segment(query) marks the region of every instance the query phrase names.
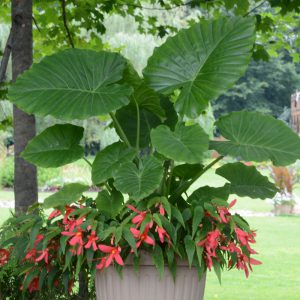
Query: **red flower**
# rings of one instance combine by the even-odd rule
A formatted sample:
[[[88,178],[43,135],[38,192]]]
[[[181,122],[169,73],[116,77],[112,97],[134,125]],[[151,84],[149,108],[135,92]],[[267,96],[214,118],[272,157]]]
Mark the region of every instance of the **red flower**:
[[[240,254],[239,256],[238,254],[236,268],[239,270],[244,270],[247,279],[249,275],[249,268],[252,272],[252,266],[250,265],[258,265],[262,264],[261,262],[252,258],[249,259],[245,254]]]
[[[228,246],[221,246],[220,249],[223,250],[228,251],[232,253],[241,253],[241,249],[237,247],[237,245],[233,242],[229,242]]]
[[[92,231],[91,235],[88,236],[88,241],[85,246],[86,249],[90,248],[92,246],[94,251],[96,251],[98,248],[96,242],[98,240],[98,236],[97,238],[95,231]]]
[[[48,264],[49,255],[49,251],[47,247],[46,249],[41,250],[43,251],[38,251],[40,254],[40,256],[35,259],[35,262],[38,262],[44,259],[45,263]]]
[[[65,231],[61,233],[63,235],[72,237],[69,243],[72,246],[78,246],[77,249],[77,255],[78,255],[82,254],[83,246],[83,242],[82,237],[83,233],[81,228],[77,228],[77,230],[78,231],[74,232]]]
[[[44,236],[42,234],[38,234],[36,237],[36,239],[34,243],[34,246],[36,246],[40,243],[39,242],[43,240]]]
[[[105,267],[107,258],[105,257],[101,258],[101,259],[100,263],[96,265],[96,269],[103,270]]]
[[[244,231],[239,228],[235,228],[235,232],[237,237],[238,242],[242,245],[246,247],[249,252],[249,253],[253,254],[257,254],[257,252],[250,247],[249,243],[255,243],[255,239],[254,238],[256,234],[254,233],[256,232],[249,233]]]
[[[213,265],[212,258],[213,257],[217,258],[216,254],[216,250],[219,244],[219,239],[221,235],[220,231],[217,229],[208,233],[206,239],[203,240],[198,243],[197,246],[204,247],[206,258],[207,267],[208,267],[210,271]]]
[[[70,214],[74,211],[75,211],[75,209],[67,205],[66,204],[65,211],[65,212],[63,220],[63,224],[67,224],[68,218]]]
[[[164,238],[165,236],[167,240],[169,245],[171,244],[170,236],[169,235],[164,228],[160,227],[161,226],[156,226],[155,232],[156,231],[158,233],[160,241],[162,242],[160,243],[164,243]]]
[[[143,242],[150,245],[155,245],[155,241],[150,237],[148,235],[149,230],[149,226],[146,226],[146,227],[143,233],[142,233],[138,230],[134,228],[130,228],[130,230],[134,237],[138,240],[136,244],[136,248],[139,248],[142,242]]]
[[[64,224],[65,224],[65,230],[68,231],[72,231],[70,232],[74,231],[75,228],[81,225],[84,221],[84,217],[82,217],[77,220],[74,219],[66,220]]]
[[[113,247],[101,244],[98,247],[102,252],[110,254],[104,259],[102,257],[100,264],[97,265],[96,268],[101,270],[108,267],[113,261],[113,260],[118,264],[122,266],[124,265],[124,263],[120,255],[121,249],[121,247]]]
[[[217,210],[221,220],[221,222],[226,223],[228,223],[230,220],[231,212],[230,214],[229,209],[233,207],[235,205],[236,201],[236,199],[234,200],[229,204],[229,208],[227,210],[227,207],[217,207]]]
[[[37,250],[38,249],[34,248],[29,251],[27,253],[25,257],[25,260],[28,260],[35,261],[37,252]]]
[[[8,250],[4,249],[0,249],[0,266],[3,266],[8,262],[10,254]]]
[[[165,214],[165,210],[162,204],[160,203],[158,203],[154,206],[159,208],[159,212],[163,217]]]
[[[53,210],[49,216],[48,219],[50,220],[61,215],[61,212],[57,209],[55,210]]]
[[[30,293],[35,292],[33,291],[38,291],[39,289],[39,278],[37,277],[35,277],[30,283],[28,287]]]
[[[136,228],[138,228],[141,224],[145,218],[147,213],[147,211],[139,211],[134,207],[131,205],[127,205],[128,208],[138,214],[138,215],[133,218],[132,221],[133,224],[136,224]]]

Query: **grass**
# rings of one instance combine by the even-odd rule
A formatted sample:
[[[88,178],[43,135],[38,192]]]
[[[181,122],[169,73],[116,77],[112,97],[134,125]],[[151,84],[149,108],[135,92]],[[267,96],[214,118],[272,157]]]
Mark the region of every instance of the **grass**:
[[[222,285],[220,286],[216,277],[212,272],[208,274],[205,296],[205,300],[212,300],[216,299],[229,300],[279,300],[283,299],[288,300],[294,300],[299,299],[300,291],[300,227],[300,217],[275,217],[261,218],[253,217],[248,219],[253,228],[258,229],[257,242],[255,249],[261,254],[256,257],[264,263],[262,265],[254,267],[254,272],[250,274],[249,278],[246,280],[243,272],[235,270],[223,273]]]

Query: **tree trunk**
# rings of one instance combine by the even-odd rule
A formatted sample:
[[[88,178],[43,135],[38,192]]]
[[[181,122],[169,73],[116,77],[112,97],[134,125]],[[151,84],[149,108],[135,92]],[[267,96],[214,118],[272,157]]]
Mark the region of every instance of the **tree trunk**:
[[[28,163],[21,158],[20,154],[26,146],[29,140],[35,136],[35,117],[28,115],[16,107],[14,106],[13,112],[14,126],[14,140],[15,162],[14,188],[15,196],[15,209],[17,214],[20,214],[26,211],[29,206],[36,202],[38,198],[37,187],[37,174],[36,167]],[[13,81],[15,81],[18,75],[22,73],[32,65],[32,47],[33,43],[32,38],[32,0],[12,0],[12,59]]]

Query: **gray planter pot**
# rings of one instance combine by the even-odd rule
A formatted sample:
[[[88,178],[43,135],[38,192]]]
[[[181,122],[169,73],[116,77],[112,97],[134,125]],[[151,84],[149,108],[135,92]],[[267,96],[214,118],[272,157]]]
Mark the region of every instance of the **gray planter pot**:
[[[102,272],[97,272],[96,277],[96,290],[97,300],[203,300],[206,278],[205,274],[199,282],[196,268],[189,268],[187,263],[179,263],[177,267],[177,274],[176,281],[173,280],[172,276],[167,267],[165,269],[165,273],[164,278],[160,279],[158,272],[153,264],[150,256],[143,256],[141,260],[140,270],[138,274],[134,271],[133,263],[129,261],[126,264],[123,270],[123,276],[122,280],[113,267],[109,268]]]

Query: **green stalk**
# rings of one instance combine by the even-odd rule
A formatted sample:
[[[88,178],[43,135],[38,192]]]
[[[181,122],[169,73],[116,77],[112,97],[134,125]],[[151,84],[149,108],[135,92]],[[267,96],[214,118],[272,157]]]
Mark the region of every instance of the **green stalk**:
[[[128,147],[131,147],[130,143],[120,124],[117,119],[113,113],[110,113],[110,115],[113,121],[115,126],[121,137],[125,143]]]
[[[137,128],[136,145],[136,149],[137,155],[139,154],[140,140],[140,112],[138,104],[135,99],[134,97],[134,100],[136,105],[137,115]]]
[[[86,161],[89,166],[92,167],[92,163],[85,157],[83,157],[83,160]]]
[[[219,156],[218,158],[213,161],[203,169],[190,180],[191,181],[186,182],[177,188],[172,196],[170,197],[170,201],[176,200],[177,198],[181,196],[182,193],[186,192],[193,183],[207,171],[214,165],[224,158],[224,156]]]
[[[170,168],[170,172],[167,184],[167,191],[166,196],[167,198],[170,192],[171,185],[173,173],[174,165],[174,160],[171,160]]]

